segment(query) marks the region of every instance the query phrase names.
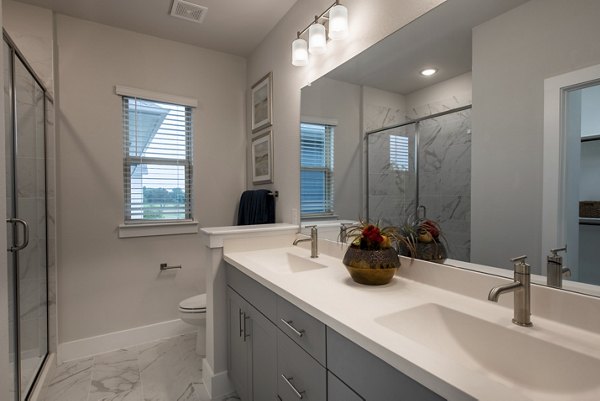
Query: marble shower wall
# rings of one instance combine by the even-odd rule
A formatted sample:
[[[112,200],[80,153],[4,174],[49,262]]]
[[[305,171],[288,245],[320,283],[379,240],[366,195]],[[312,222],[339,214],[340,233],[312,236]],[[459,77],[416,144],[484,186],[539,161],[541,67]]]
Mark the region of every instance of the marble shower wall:
[[[419,204],[427,207],[427,217],[438,221],[445,235],[448,246],[448,257],[464,261],[470,261],[470,233],[471,185],[471,109],[436,118],[422,121],[419,128]]]

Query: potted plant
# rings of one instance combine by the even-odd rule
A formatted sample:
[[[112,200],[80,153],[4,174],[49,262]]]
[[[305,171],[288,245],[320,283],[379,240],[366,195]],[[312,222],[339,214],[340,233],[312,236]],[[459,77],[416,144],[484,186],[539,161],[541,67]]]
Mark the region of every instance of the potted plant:
[[[408,256],[423,260],[441,263],[446,259],[447,253],[445,243],[446,242],[440,226],[436,221],[425,218],[421,218],[409,217],[399,231],[399,235],[403,237],[404,241],[399,242],[399,253],[404,256]]]
[[[347,240],[351,242],[343,258],[343,262],[354,281],[362,284],[373,285],[380,285],[389,283],[400,266],[400,260],[398,254],[398,244],[405,241],[398,233],[396,227],[379,227],[379,224],[374,224],[363,221],[347,229]],[[410,244],[406,243],[403,245],[410,248]]]

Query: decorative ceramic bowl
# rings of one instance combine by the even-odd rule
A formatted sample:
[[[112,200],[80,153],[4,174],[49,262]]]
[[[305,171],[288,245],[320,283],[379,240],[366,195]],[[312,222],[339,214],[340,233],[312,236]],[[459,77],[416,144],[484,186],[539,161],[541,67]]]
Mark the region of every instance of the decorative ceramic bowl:
[[[344,256],[343,261],[353,280],[361,284],[372,285],[381,285],[389,283],[400,266],[400,260],[395,249],[391,248],[380,250],[365,250],[355,247],[349,247]]]

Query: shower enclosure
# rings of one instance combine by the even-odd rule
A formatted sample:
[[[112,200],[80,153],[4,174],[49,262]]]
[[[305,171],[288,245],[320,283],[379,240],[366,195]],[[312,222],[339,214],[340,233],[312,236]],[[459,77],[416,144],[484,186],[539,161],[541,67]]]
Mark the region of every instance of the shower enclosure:
[[[8,250],[9,323],[9,339],[10,369],[8,373],[12,384],[12,401],[27,400],[48,354],[47,238],[46,219],[46,159],[45,154],[46,106],[50,100],[42,85],[8,36],[4,32],[4,81],[6,162],[6,200],[7,212],[6,219]]]
[[[380,220],[383,225],[401,226],[408,219],[417,215],[417,208],[423,205],[427,218],[435,220],[440,224],[448,245],[448,258],[466,261],[470,261],[470,206],[471,184],[471,106],[466,106],[372,131],[366,132],[367,176],[367,218],[372,221]]]

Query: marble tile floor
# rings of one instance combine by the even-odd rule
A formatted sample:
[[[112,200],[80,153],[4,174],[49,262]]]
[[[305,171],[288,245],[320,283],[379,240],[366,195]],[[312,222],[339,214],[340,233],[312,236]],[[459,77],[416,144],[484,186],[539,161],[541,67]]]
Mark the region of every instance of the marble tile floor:
[[[55,376],[49,385],[45,401],[206,401],[210,401],[202,383],[202,357],[195,353],[196,334],[188,334],[147,344],[145,344],[59,365]],[[237,396],[233,395],[217,401],[229,401],[240,400]]]

